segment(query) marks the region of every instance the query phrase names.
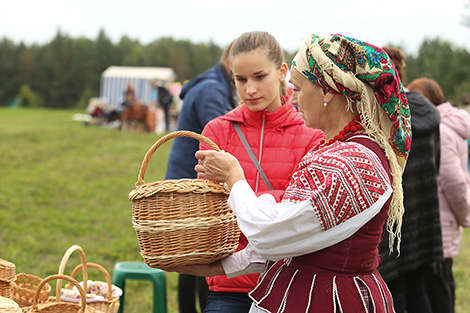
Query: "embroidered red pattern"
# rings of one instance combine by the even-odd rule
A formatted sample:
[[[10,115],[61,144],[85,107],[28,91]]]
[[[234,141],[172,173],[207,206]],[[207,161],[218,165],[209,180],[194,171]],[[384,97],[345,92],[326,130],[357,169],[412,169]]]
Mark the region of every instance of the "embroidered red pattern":
[[[327,230],[345,221],[369,208],[373,204],[390,188],[390,182],[388,176],[379,159],[372,151],[360,144],[353,142],[337,142],[311,151],[301,160],[298,170],[292,177],[292,182],[284,194],[283,201],[292,202],[300,202],[310,199],[322,226],[323,230]]]

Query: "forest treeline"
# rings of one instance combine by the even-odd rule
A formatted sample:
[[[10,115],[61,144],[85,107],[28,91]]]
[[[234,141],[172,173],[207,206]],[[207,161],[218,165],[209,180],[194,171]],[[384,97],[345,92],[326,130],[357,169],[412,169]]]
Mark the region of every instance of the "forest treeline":
[[[84,108],[91,97],[99,96],[100,75],[110,65],[134,66],[170,67],[175,70],[178,80],[183,82],[194,77],[209,68],[219,60],[223,48],[212,42],[206,43],[193,43],[188,40],[176,40],[171,37],[163,37],[145,45],[126,36],[122,37],[119,42],[113,43],[102,29],[95,39],[80,38],[72,38],[58,31],[53,39],[48,43],[41,45],[36,44],[28,45],[21,43],[17,44],[7,38],[0,39],[0,106],[10,106],[18,103],[22,106],[36,106],[50,108]],[[419,77],[427,77],[435,79],[442,87],[448,99],[459,105],[461,94],[470,93],[470,52],[465,48],[456,46],[451,42],[435,38],[424,40],[416,54],[406,54],[406,48],[399,47],[405,52],[407,77],[403,78],[405,83]],[[285,51],[288,62],[296,51]]]

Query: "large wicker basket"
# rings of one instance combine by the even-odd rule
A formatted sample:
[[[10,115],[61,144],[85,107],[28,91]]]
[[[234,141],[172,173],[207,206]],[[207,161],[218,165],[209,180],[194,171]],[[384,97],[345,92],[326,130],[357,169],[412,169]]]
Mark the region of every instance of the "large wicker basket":
[[[156,150],[165,142],[176,137],[189,137],[204,142],[216,151],[220,150],[214,142],[204,136],[188,131],[176,131],[166,135],[156,142],[148,151],[142,163],[135,189],[130,192],[129,199],[132,203],[132,220],[137,236],[144,262],[151,267],[163,269],[180,265],[199,264],[209,264],[233,253],[237,246],[240,232],[237,225],[235,216],[227,204],[227,200],[229,192],[226,185],[205,180],[193,179],[166,180],[149,183],[144,183],[144,176],[150,159]]]

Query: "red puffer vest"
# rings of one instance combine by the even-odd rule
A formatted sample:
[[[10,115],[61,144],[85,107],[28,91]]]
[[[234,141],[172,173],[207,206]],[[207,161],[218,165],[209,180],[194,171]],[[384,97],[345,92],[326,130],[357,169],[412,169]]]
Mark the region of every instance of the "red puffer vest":
[[[306,127],[300,113],[287,101],[282,107],[273,112],[264,111],[258,112],[252,112],[246,106],[242,105],[225,115],[211,120],[201,133],[215,142],[221,149],[234,155],[238,160],[244,171],[246,179],[252,188],[259,194],[271,193],[279,202],[301,158],[324,138],[323,132]],[[255,287],[259,274],[250,274],[228,279],[224,276],[207,277],[210,290],[217,292],[234,292],[247,293]],[[233,120],[238,123],[250,146],[258,160],[261,150],[261,159],[260,164],[268,179],[275,190],[269,190],[261,177],[257,178],[257,171],[232,124]],[[242,233],[237,251],[244,249],[248,242]],[[201,142],[200,149],[211,149],[205,144]]]

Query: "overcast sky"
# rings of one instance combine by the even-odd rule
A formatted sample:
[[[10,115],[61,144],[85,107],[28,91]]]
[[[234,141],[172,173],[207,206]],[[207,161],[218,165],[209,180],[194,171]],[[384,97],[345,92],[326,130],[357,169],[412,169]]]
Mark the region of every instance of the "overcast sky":
[[[464,17],[470,15],[469,0],[447,0],[443,1],[423,0],[397,0],[393,1],[373,0],[241,0],[234,1],[220,0],[146,0],[113,1],[107,0],[84,0],[78,1],[56,0],[17,0],[15,1],[2,1],[2,7],[0,11],[0,38],[6,37],[16,42],[44,44],[54,38],[58,30],[73,38],[83,36],[92,39],[96,38],[100,29],[103,29],[113,42],[117,43],[122,36],[126,35],[145,44],[164,36],[171,36],[176,39],[187,39],[195,43],[212,41],[221,46],[225,45],[245,31],[258,30],[268,31],[277,38],[283,48],[289,51],[295,51],[301,38],[310,33],[324,35],[339,33],[360,39],[379,46],[392,44],[404,46],[406,52],[415,53],[424,39],[438,37],[451,42],[460,47],[470,49],[470,29],[462,24]]]

